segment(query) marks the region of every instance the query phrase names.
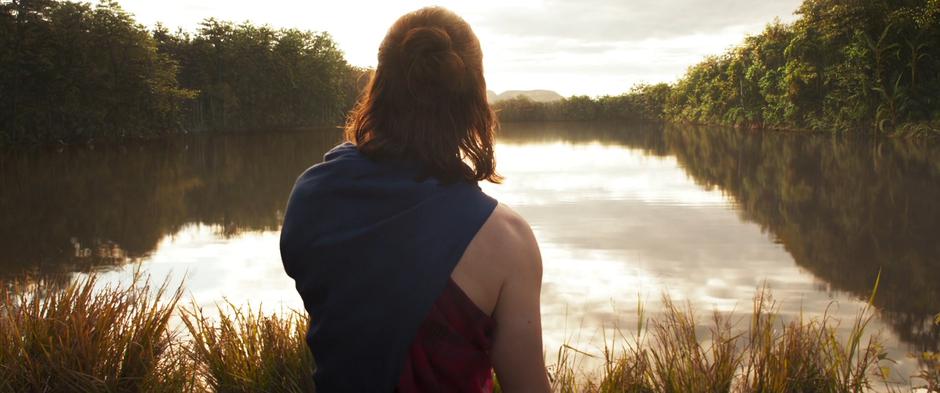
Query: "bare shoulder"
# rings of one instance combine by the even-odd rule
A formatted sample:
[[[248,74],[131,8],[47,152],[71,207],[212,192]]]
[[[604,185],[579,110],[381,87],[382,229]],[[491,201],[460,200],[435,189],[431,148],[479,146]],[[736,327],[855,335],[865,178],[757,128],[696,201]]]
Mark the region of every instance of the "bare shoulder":
[[[534,238],[532,230],[528,222],[520,215],[508,206],[504,204],[499,203],[486,223],[490,230],[496,234],[509,237],[515,240],[522,238]]]
[[[500,270],[504,273],[493,315],[497,321],[492,352],[493,365],[503,390],[509,392],[550,392],[550,387],[544,363],[541,324],[540,301],[542,265],[537,243],[531,227],[522,217],[504,205],[499,205],[491,217],[488,237],[497,251],[491,263],[500,265],[495,270]]]
[[[454,269],[451,276],[461,289],[487,314],[492,314],[499,301],[507,301],[506,287],[517,288],[520,282],[530,282],[537,287],[541,278],[541,259],[533,232],[528,223],[521,216],[505,205],[499,204],[467,247],[463,256]]]
[[[535,236],[531,227],[524,218],[509,207],[503,204],[499,204],[481,229],[480,236],[485,246],[491,251],[490,256],[494,261],[507,266],[532,268],[541,266],[541,260]]]

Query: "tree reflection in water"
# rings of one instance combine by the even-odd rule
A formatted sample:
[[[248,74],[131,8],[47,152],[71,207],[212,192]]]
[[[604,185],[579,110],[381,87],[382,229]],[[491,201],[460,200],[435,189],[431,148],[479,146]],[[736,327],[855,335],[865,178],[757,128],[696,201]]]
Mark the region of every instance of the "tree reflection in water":
[[[876,302],[882,317],[904,341],[918,347],[938,349],[940,333],[930,318],[940,310],[940,155],[938,144],[900,140],[855,138],[779,133],[757,133],[715,128],[630,126],[593,123],[506,124],[500,140],[516,143],[558,141],[622,145],[654,156],[675,156],[681,166],[701,187],[719,188],[734,200],[743,220],[758,224],[786,249],[797,264],[836,289],[866,298],[880,269],[883,274]],[[307,132],[187,136],[151,142],[0,153],[0,278],[28,274],[48,278],[66,273],[118,265],[144,257],[154,250],[160,240],[190,223],[212,225],[224,238],[244,231],[277,230],[285,202],[296,176],[341,139],[338,129]]]
[[[733,197],[740,207],[743,219],[757,223],[776,238],[792,256],[797,264],[838,289],[866,298],[880,269],[881,281],[875,301],[885,319],[904,341],[936,350],[940,333],[929,317],[940,311],[940,156],[940,146],[923,142],[914,143],[903,140],[813,136],[778,133],[748,133],[724,129],[701,129],[670,127],[664,133],[666,144],[686,171],[702,186],[720,188]]]
[[[214,226],[223,236],[232,236],[246,230],[278,230],[282,210],[297,175],[313,163],[340,140],[341,134],[337,129],[310,132],[185,136],[156,141],[116,145],[86,146],[0,154],[0,268],[0,278],[25,274],[53,277],[66,273],[125,263],[145,256],[153,250],[161,239],[176,232],[186,224],[197,223]]]

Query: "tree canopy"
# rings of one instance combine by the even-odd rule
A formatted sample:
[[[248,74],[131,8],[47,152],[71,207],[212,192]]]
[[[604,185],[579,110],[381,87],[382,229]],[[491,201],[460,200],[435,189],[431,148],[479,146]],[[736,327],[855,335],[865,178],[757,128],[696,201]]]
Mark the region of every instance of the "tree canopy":
[[[161,25],[151,31],[139,24],[113,0],[103,0],[96,5],[52,0],[0,0],[0,143],[68,142],[111,137],[141,136],[202,129],[254,129],[316,126],[341,122],[345,111],[357,96],[358,78],[365,70],[350,67],[328,33],[273,28],[246,23],[237,25],[207,18],[195,33],[171,32]]]
[[[661,83],[653,85],[643,84],[635,86],[627,93],[616,96],[604,96],[596,98],[585,96],[574,96],[551,102],[537,102],[523,96],[497,102],[494,106],[502,121],[548,121],[571,120],[583,121],[588,120],[613,120],[651,122],[664,120],[664,106],[670,94],[671,88],[668,84]]]
[[[760,34],[747,38],[742,45],[719,56],[710,57],[689,69],[687,73],[675,86],[665,110],[668,118],[681,121],[761,128],[807,129],[821,131],[869,131],[881,133],[900,131],[919,133],[940,132],[940,0],[806,0],[796,12],[801,17],[792,24],[772,23]]]
[[[576,120],[599,119],[640,120],[662,119],[681,123],[714,124],[753,128],[916,134],[940,134],[940,0],[806,0],[797,11],[799,19],[789,25],[776,21],[769,24],[762,33],[746,38],[742,44],[722,54],[710,56],[692,67],[674,85],[642,85],[621,96],[592,98],[575,96],[557,103],[536,103],[518,99],[497,104],[504,120]]]
[[[143,136],[191,130],[248,130],[339,125],[361,91],[367,70],[350,66],[328,33],[205,20],[194,33],[157,26],[151,31],[139,24],[113,0],[102,0],[96,5],[56,0],[0,0],[0,143],[67,142],[110,137]],[[914,134],[940,134],[940,0],[806,0],[797,11],[799,19],[789,24],[776,21],[728,52],[703,59],[674,84],[639,84],[623,95],[598,97],[576,96],[545,103],[518,98],[494,104],[503,121],[551,120],[665,121],[755,128]]]
[[[196,92],[181,88],[176,79],[178,64],[174,59],[159,51],[149,32],[139,25],[113,1],[104,1],[93,7],[89,4],[43,0],[0,1],[0,126],[0,138],[13,141],[30,140],[42,141],[84,139],[93,135],[124,135],[157,132],[171,128],[178,121],[180,104],[185,100],[194,96]]]

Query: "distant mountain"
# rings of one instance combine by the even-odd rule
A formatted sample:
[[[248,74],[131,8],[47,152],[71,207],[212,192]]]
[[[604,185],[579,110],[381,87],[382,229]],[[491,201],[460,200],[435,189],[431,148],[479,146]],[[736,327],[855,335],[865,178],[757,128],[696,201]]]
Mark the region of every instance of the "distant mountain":
[[[487,90],[488,101],[491,103],[495,103],[500,101],[507,100],[523,96],[535,102],[548,102],[557,101],[565,98],[553,90],[509,90],[497,95],[494,91]]]

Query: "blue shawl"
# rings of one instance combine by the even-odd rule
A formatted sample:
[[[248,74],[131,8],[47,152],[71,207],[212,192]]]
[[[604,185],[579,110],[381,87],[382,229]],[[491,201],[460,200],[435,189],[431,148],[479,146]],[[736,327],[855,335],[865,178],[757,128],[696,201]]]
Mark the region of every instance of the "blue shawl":
[[[497,202],[483,193],[475,183],[443,184],[432,177],[421,179],[420,165],[398,161],[374,161],[364,156],[351,143],[344,143],[329,151],[322,162],[306,170],[297,180],[287,206],[280,241],[281,258],[286,272],[293,279],[310,317],[310,325],[306,338],[316,363],[313,376],[318,392],[392,392],[396,386],[409,348],[420,325],[445,287],[452,271],[469,243],[495,208]]]

